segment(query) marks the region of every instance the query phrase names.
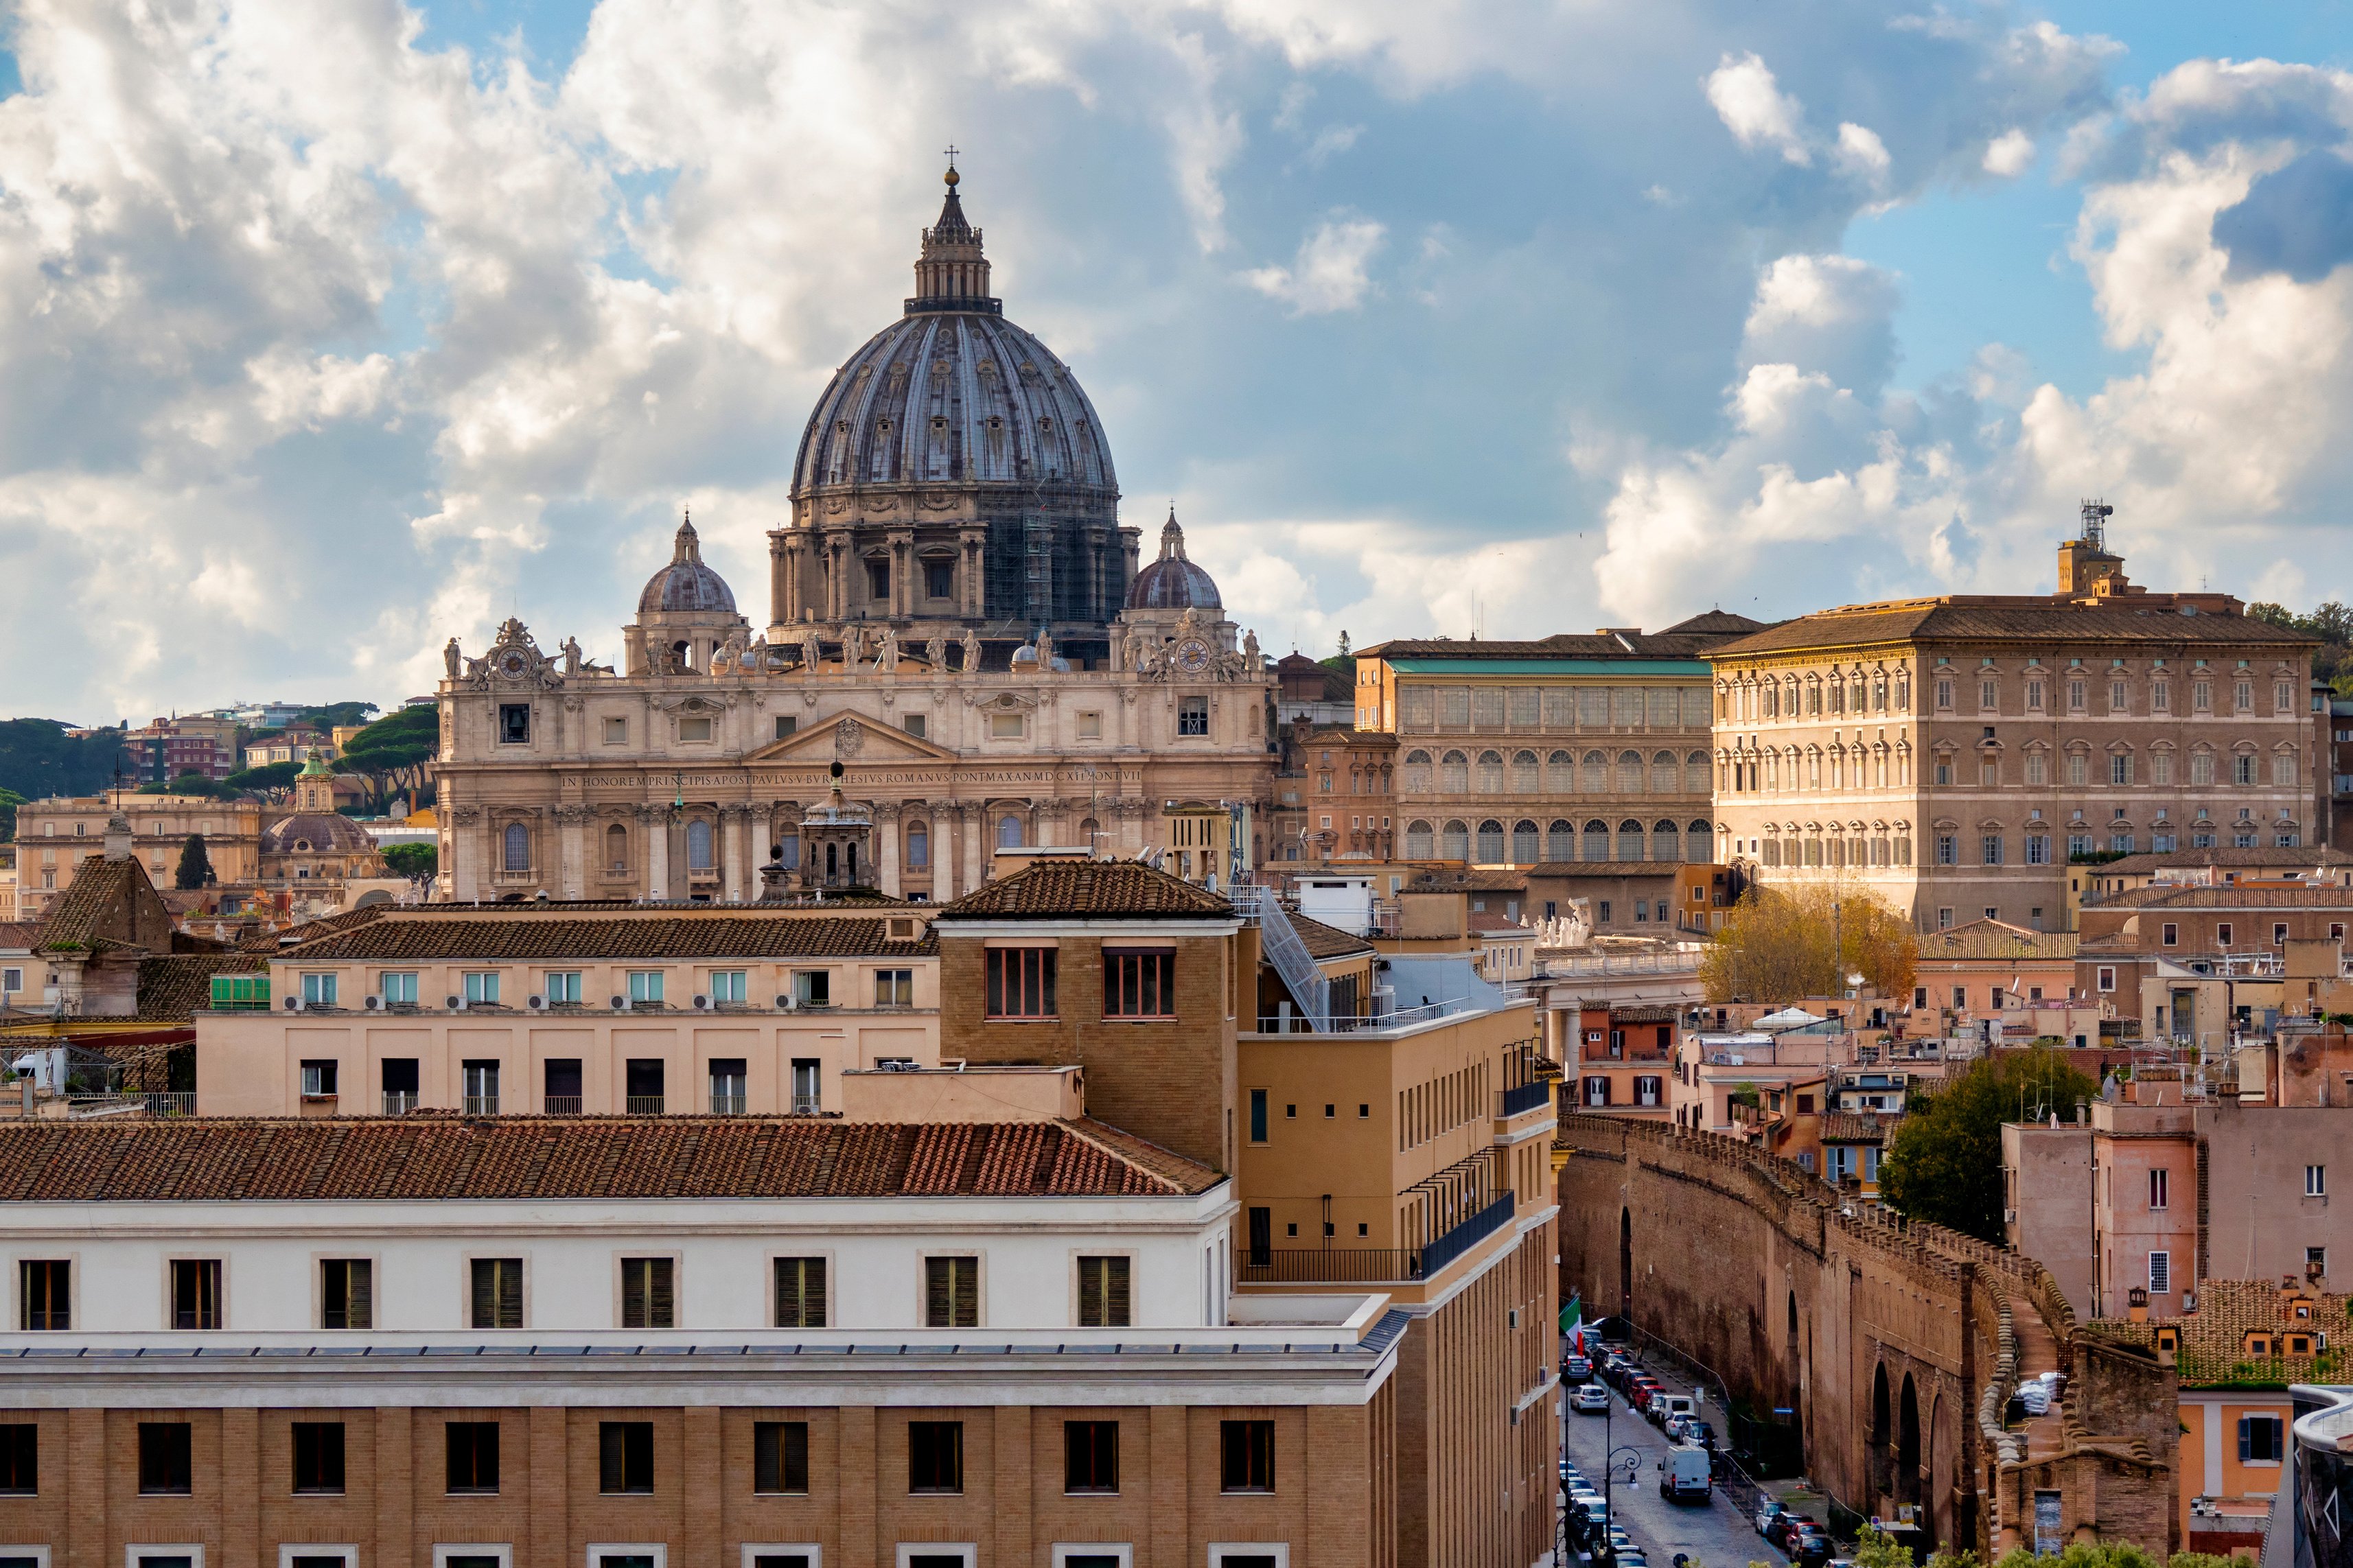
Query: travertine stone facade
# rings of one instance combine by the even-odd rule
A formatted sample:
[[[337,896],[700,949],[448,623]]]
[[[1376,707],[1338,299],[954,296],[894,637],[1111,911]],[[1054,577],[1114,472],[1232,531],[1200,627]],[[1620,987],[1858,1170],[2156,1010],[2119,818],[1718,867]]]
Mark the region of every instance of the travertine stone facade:
[[[1833,876],[1863,885],[1931,930],[1986,917],[2032,929],[2061,930],[2066,919],[2065,869],[2072,856],[2300,842],[2314,798],[2307,637],[2244,616],[2240,602],[2221,594],[2152,594],[2126,583],[2120,560],[2092,537],[2061,546],[2063,591],[2051,596],[1954,596],[1848,606],[1783,624],[1714,650],[1718,858],[1751,868],[1764,879]]]
[[[1713,612],[1653,635],[1629,628],[1518,644],[1431,640],[1385,643],[1356,653],[1356,728],[1397,736],[1395,854],[1413,861],[1438,858],[1482,864],[1707,858],[1712,849],[1707,649],[1759,624]]]
[[[205,837],[208,859],[219,882],[249,882],[259,876],[262,808],[258,802],[178,795],[147,795],[125,791],[105,797],[46,798],[23,805],[17,811],[18,919],[37,921],[72,882],[81,861],[98,853],[111,813],[120,808],[132,823],[132,852],[157,886],[170,886],[187,837],[195,834]]]

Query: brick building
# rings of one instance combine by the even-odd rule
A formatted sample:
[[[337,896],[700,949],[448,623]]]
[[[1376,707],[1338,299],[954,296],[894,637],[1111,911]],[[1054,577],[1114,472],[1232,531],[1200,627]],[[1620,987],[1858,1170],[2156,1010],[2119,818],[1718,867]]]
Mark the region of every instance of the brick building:
[[[170,884],[189,836],[202,837],[216,879],[222,883],[250,882],[259,875],[262,807],[255,801],[122,792],[101,797],[49,797],[18,806],[19,919],[35,920],[70,885],[81,866],[96,853],[111,816],[120,810],[131,825],[131,848],[154,883]]]
[[[1763,879],[1843,877],[1912,914],[1925,931],[1982,917],[2037,930],[2061,928],[2072,861],[2079,857],[2303,843],[2314,830],[2313,732],[2307,691],[2312,638],[2246,616],[2239,600],[2220,594],[2154,593],[2130,584],[2103,539],[2106,509],[2090,506],[2084,537],[2060,545],[2057,591],[2050,595],[1953,596],[1847,606],[1808,616],[1713,648],[1719,859],[1747,862]]]

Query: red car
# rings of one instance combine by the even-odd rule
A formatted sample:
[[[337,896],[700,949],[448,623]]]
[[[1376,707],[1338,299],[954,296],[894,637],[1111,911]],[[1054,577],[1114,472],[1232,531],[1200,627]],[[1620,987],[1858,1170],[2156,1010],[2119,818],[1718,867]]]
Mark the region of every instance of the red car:
[[[1650,1399],[1654,1395],[1664,1393],[1664,1385],[1653,1379],[1644,1376],[1638,1376],[1630,1386],[1629,1402],[1637,1412],[1646,1412]]]

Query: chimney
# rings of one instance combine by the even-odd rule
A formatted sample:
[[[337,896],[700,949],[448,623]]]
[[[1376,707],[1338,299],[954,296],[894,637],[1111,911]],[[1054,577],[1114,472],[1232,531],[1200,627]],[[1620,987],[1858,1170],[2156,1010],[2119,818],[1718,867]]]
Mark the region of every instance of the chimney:
[[[104,858],[111,863],[130,860],[132,851],[132,828],[127,814],[118,805],[117,810],[110,816],[103,840]]]
[[[2144,1288],[2136,1286],[2129,1289],[2127,1295],[2127,1321],[2135,1322],[2144,1322],[2148,1321],[2148,1291]]]

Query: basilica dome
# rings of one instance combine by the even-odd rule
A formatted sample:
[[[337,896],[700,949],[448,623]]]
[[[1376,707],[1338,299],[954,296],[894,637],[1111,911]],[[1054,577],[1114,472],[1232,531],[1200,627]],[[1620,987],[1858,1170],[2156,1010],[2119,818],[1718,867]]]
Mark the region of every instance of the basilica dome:
[[[1125,604],[1131,610],[1222,610],[1220,595],[1210,574],[1187,558],[1182,533],[1172,509],[1163,530],[1159,557],[1138,572],[1131,584]]]
[[[373,854],[376,848],[373,837],[353,820],[339,814],[300,812],[274,822],[261,832],[259,848],[265,854],[314,853],[326,854]]]
[[[730,587],[717,573],[703,563],[700,555],[699,539],[689,520],[683,521],[675,537],[673,560],[649,578],[639,598],[639,615],[657,613],[720,613],[733,616],[737,608]]]

